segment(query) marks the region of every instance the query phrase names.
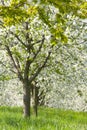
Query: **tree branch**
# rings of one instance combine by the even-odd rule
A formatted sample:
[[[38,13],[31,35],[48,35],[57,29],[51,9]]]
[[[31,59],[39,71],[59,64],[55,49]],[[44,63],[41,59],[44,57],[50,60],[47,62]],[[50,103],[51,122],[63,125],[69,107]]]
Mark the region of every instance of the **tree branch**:
[[[15,36],[20,43],[25,47],[27,47],[27,46],[19,37],[19,36],[11,31],[10,32],[11,34]]]
[[[6,64],[4,64],[1,60],[0,63],[1,64],[6,68],[8,69],[8,66],[7,68]],[[16,74],[17,74],[15,71],[10,68],[9,67],[10,71],[12,72]]]
[[[34,56],[32,60],[32,63],[34,61],[41,50],[44,43],[45,38],[43,34],[43,39],[42,37],[41,43],[38,50],[37,51]]]
[[[1,0],[2,5],[5,5],[4,0]]]
[[[34,45],[35,45],[43,41],[41,40],[39,40],[31,44]]]
[[[26,61],[24,73],[24,79],[28,79],[29,71],[30,61],[29,60],[29,56],[28,56]]]
[[[17,57],[15,57],[17,65],[17,66],[21,72],[21,67],[19,61]]]
[[[0,77],[1,76],[6,73],[6,71],[2,71],[4,72],[0,73]]]
[[[49,50],[48,55],[45,60],[43,64],[38,68],[36,72],[29,80],[31,82],[36,78],[41,71],[45,66],[50,57],[51,53],[51,50],[50,52]]]
[[[31,49],[33,52],[34,49],[32,43],[31,45],[32,39],[32,37],[31,39],[28,32],[29,28],[29,25],[28,27],[29,23],[27,22],[25,22],[25,26],[26,34],[25,33],[26,40],[26,44],[27,42],[26,46],[28,53],[31,53]]]
[[[23,81],[23,77],[17,65],[16,64],[11,52],[11,51],[8,45],[5,45],[7,51],[10,58],[13,63],[14,66],[17,71],[18,78],[22,81]]]

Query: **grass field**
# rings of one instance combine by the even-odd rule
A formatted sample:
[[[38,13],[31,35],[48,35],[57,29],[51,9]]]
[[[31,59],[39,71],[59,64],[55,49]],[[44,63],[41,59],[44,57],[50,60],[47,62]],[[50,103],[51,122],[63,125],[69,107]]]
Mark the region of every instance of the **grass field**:
[[[7,107],[0,107],[0,130],[87,130],[87,113],[81,112],[75,112],[68,110],[66,111],[57,109],[49,108],[39,108],[39,116],[37,118],[33,116],[31,116],[31,119],[24,119],[23,115],[22,114],[22,108],[14,107],[15,108]]]

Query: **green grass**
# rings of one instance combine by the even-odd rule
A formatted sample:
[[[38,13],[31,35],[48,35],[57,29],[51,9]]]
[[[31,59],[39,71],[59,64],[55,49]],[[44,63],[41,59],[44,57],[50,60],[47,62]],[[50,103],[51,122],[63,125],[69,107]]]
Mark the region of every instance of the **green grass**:
[[[48,108],[39,108],[39,116],[37,118],[33,116],[31,116],[31,119],[24,119],[23,115],[22,114],[22,108],[14,107],[13,108],[9,107],[0,107],[0,130],[87,130],[87,113],[85,112],[76,112],[69,110],[66,111],[58,109]]]

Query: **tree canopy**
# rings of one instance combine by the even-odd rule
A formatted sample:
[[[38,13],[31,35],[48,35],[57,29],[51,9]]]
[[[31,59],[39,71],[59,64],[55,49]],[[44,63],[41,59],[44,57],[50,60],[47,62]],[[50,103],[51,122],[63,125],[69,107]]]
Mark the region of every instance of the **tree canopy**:
[[[23,85],[24,93],[24,99],[23,97],[24,105],[24,112],[25,116],[30,116],[30,109],[31,91],[35,86],[36,81],[35,83],[37,77],[44,68],[46,67],[52,53],[54,45],[58,44],[59,43],[67,43],[68,39],[65,33],[65,31],[67,27],[67,23],[70,16],[73,18],[78,17],[82,18],[86,18],[87,12],[86,7],[87,9],[87,5],[86,1],[78,0],[69,0],[63,1],[65,0],[57,1],[59,0],[52,1],[54,0],[50,0],[42,1],[44,0],[39,1],[33,0],[32,1],[28,0],[10,0],[12,1],[5,0],[1,0],[0,11],[0,18],[1,32],[0,39],[1,37],[1,42],[0,44],[2,48],[6,50],[7,54],[10,58],[10,60],[9,64],[10,68],[15,68],[11,70],[18,76]],[[35,101],[36,103],[36,98]]]
[[[52,39],[54,45],[56,43],[56,39],[60,39],[59,38],[64,42],[67,42],[67,38],[64,33],[64,32],[66,28],[66,24],[69,15],[73,15],[73,17],[77,16],[82,18],[86,18],[87,14],[87,4],[86,0],[60,0],[62,1],[57,0],[53,1],[53,0],[35,0],[29,1],[31,0],[10,0],[12,1],[6,0],[8,1],[1,0],[0,11],[0,17],[1,23],[2,21],[5,26],[9,26],[22,23],[29,20],[29,19],[34,18],[38,15],[39,18],[49,27],[52,34],[53,34],[53,38]]]

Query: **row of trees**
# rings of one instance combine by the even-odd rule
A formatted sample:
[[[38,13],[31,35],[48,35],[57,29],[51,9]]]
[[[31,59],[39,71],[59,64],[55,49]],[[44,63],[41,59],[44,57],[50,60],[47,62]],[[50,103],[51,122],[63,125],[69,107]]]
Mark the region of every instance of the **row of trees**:
[[[67,23],[70,15],[74,17],[78,16],[84,18],[85,18],[87,12],[86,11],[86,7],[87,5],[85,1],[77,1],[79,0],[73,1],[63,1],[63,0],[60,2],[56,0],[57,1],[48,0],[44,2],[45,1],[34,1],[30,2],[26,0],[21,0],[13,1],[15,0],[7,1],[2,0],[1,2],[0,11],[0,17],[1,15],[0,24],[1,22],[0,38],[1,40],[0,45],[5,54],[11,58],[9,59],[8,57],[8,60],[6,64],[5,64],[1,61],[2,64],[8,68],[13,72],[14,72],[14,76],[17,76],[23,85],[23,90],[24,94],[23,98],[24,106],[24,113],[25,117],[30,117],[30,110],[31,92],[35,92],[35,99],[34,97],[36,116],[37,114],[37,88],[36,86],[37,82],[37,78],[41,71],[47,67],[49,67],[50,59],[51,56],[53,51],[55,50],[55,46],[57,45],[57,51],[62,44],[59,43],[67,43],[68,39],[65,34],[65,31],[67,27]]]

